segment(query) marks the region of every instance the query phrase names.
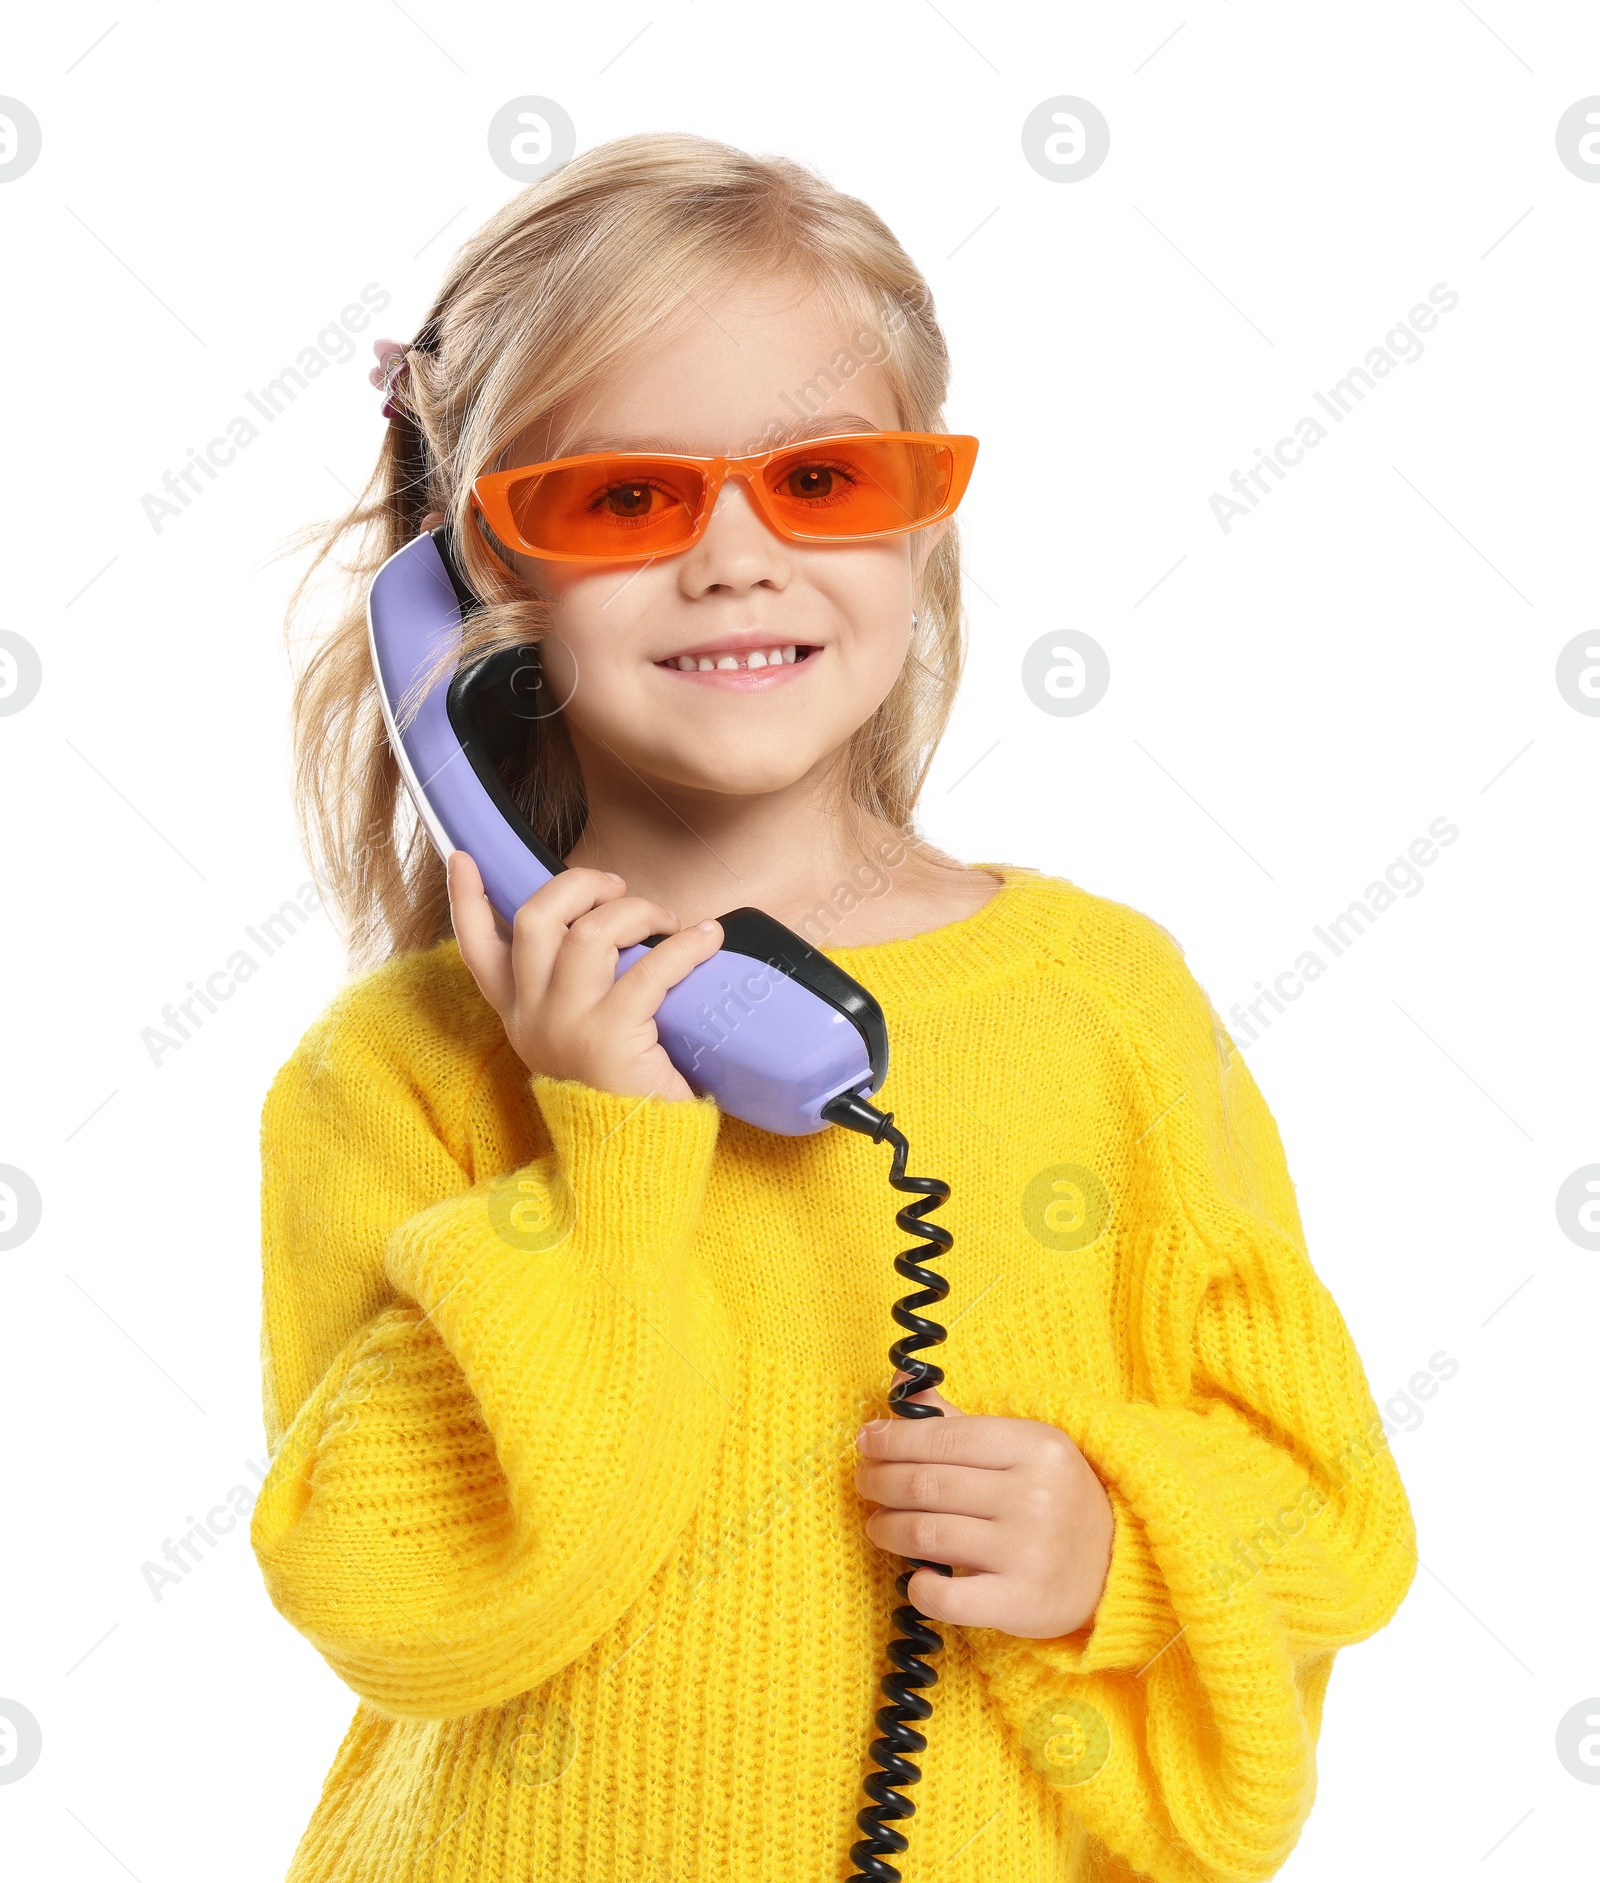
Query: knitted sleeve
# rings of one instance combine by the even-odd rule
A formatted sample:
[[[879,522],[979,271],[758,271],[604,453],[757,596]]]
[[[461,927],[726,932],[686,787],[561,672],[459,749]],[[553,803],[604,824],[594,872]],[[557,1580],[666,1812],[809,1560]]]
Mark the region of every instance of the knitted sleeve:
[[[1414,1573],[1415,1547],[1409,1508],[1358,1358],[1336,1305],[1310,1265],[1279,1135],[1252,1077],[1166,932],[1144,919],[1137,993],[1114,1001],[1128,1050],[1130,1174],[1112,1209],[1126,1216],[1118,1284],[1128,1311],[1123,1387],[1113,1395],[1081,1392],[1064,1382],[1028,1411],[1069,1433],[1106,1484],[1116,1520],[1110,1574],[1092,1625],[1072,1636],[1036,1641],[976,1627],[963,1632],[1031,1764],[1099,1843],[1101,1878],[1148,1877],[1159,1883],[1249,1883],[1272,1876],[1291,1850],[1312,1800],[1322,1699],[1335,1650],[1377,1630],[1395,1611]]]
[[[263,1109],[263,1350],[271,1466],[255,1506],[250,1536],[273,1603],[362,1698],[392,1715],[431,1719],[466,1714],[535,1687],[581,1654],[641,1594],[703,1490],[730,1401],[731,1337],[724,1309],[688,1252],[716,1140],[717,1112],[709,1102],[622,1098],[567,1081],[534,1080],[552,1154],[476,1183],[446,1147],[425,1096],[346,1024],[316,1028],[277,1076]]]

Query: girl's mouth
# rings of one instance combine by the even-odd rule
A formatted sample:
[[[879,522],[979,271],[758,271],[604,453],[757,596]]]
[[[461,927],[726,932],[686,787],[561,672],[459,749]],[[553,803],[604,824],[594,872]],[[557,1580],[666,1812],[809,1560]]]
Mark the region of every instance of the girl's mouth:
[[[777,684],[793,676],[794,671],[820,650],[809,644],[781,644],[771,647],[701,653],[686,653],[666,658],[654,664],[663,671],[699,682],[745,690]]]

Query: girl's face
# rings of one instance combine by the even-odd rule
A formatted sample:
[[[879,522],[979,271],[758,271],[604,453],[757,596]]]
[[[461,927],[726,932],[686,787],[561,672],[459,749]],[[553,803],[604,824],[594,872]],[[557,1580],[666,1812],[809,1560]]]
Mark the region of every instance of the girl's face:
[[[741,478],[728,478],[700,540],[685,552],[651,561],[592,565],[514,558],[531,589],[552,604],[552,628],[541,647],[547,687],[560,703],[586,775],[612,770],[607,752],[636,775],[668,788],[742,796],[774,792],[827,771],[830,760],[887,696],[906,658],[918,577],[946,522],[918,532],[860,545],[819,546],[789,542],[767,526]],[[702,297],[688,321],[613,374],[575,410],[558,409],[555,424],[576,416],[581,428],[563,455],[604,448],[677,450],[706,456],[763,450],[785,439],[904,427],[881,368],[865,356],[883,351],[877,334],[851,332],[807,284],[780,280]],[[506,466],[539,462],[549,433],[542,424],[520,438]],[[861,364],[847,380],[836,371],[841,352]],[[818,382],[835,390],[819,401]]]

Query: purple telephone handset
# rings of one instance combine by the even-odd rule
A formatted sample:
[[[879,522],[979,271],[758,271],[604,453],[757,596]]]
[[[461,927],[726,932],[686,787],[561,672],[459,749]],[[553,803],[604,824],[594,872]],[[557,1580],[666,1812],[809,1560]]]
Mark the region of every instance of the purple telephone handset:
[[[441,857],[463,848],[475,859],[492,905],[509,924],[532,892],[565,866],[532,831],[501,779],[497,761],[532,732],[516,689],[516,676],[531,671],[531,649],[508,649],[462,674],[447,671],[403,730],[395,723],[401,700],[447,646],[459,645],[464,615],[477,605],[455,566],[447,528],[418,537],[383,563],[370,587],[367,605],[370,646],[384,718],[398,765],[419,815]],[[822,1111],[830,1102],[875,1092],[887,1072],[887,1037],[881,1010],[873,996],[797,934],[756,909],[738,909],[723,917],[725,947],[668,992],[657,1012],[657,1026],[667,1054],[695,1092],[712,1098],[723,1111],[761,1129],[787,1135],[815,1134],[832,1122]],[[619,974],[646,952],[643,944],[620,952]]]

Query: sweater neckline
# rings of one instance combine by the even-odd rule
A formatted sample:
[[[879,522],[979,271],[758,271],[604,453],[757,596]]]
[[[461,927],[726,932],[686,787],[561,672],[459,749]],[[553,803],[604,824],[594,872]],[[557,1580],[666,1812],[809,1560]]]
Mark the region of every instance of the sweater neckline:
[[[1063,910],[1059,898],[1083,895],[1071,882],[1020,866],[981,861],[972,866],[1000,879],[1000,888],[971,914],[912,936],[850,946],[817,945],[818,951],[880,998],[900,1008],[938,1006],[956,990],[1006,973],[1022,963],[1048,958],[1061,944]],[[462,975],[471,979],[453,932],[441,939]]]
[[[818,951],[873,992],[890,995],[896,1004],[933,1002],[948,996],[952,988],[1006,969],[1025,955],[1038,955],[1041,938],[1031,920],[1038,892],[1043,886],[1070,890],[1070,885],[1017,866],[983,862],[971,866],[1000,878],[1000,887],[986,902],[966,916],[911,936],[851,946],[821,947]]]

